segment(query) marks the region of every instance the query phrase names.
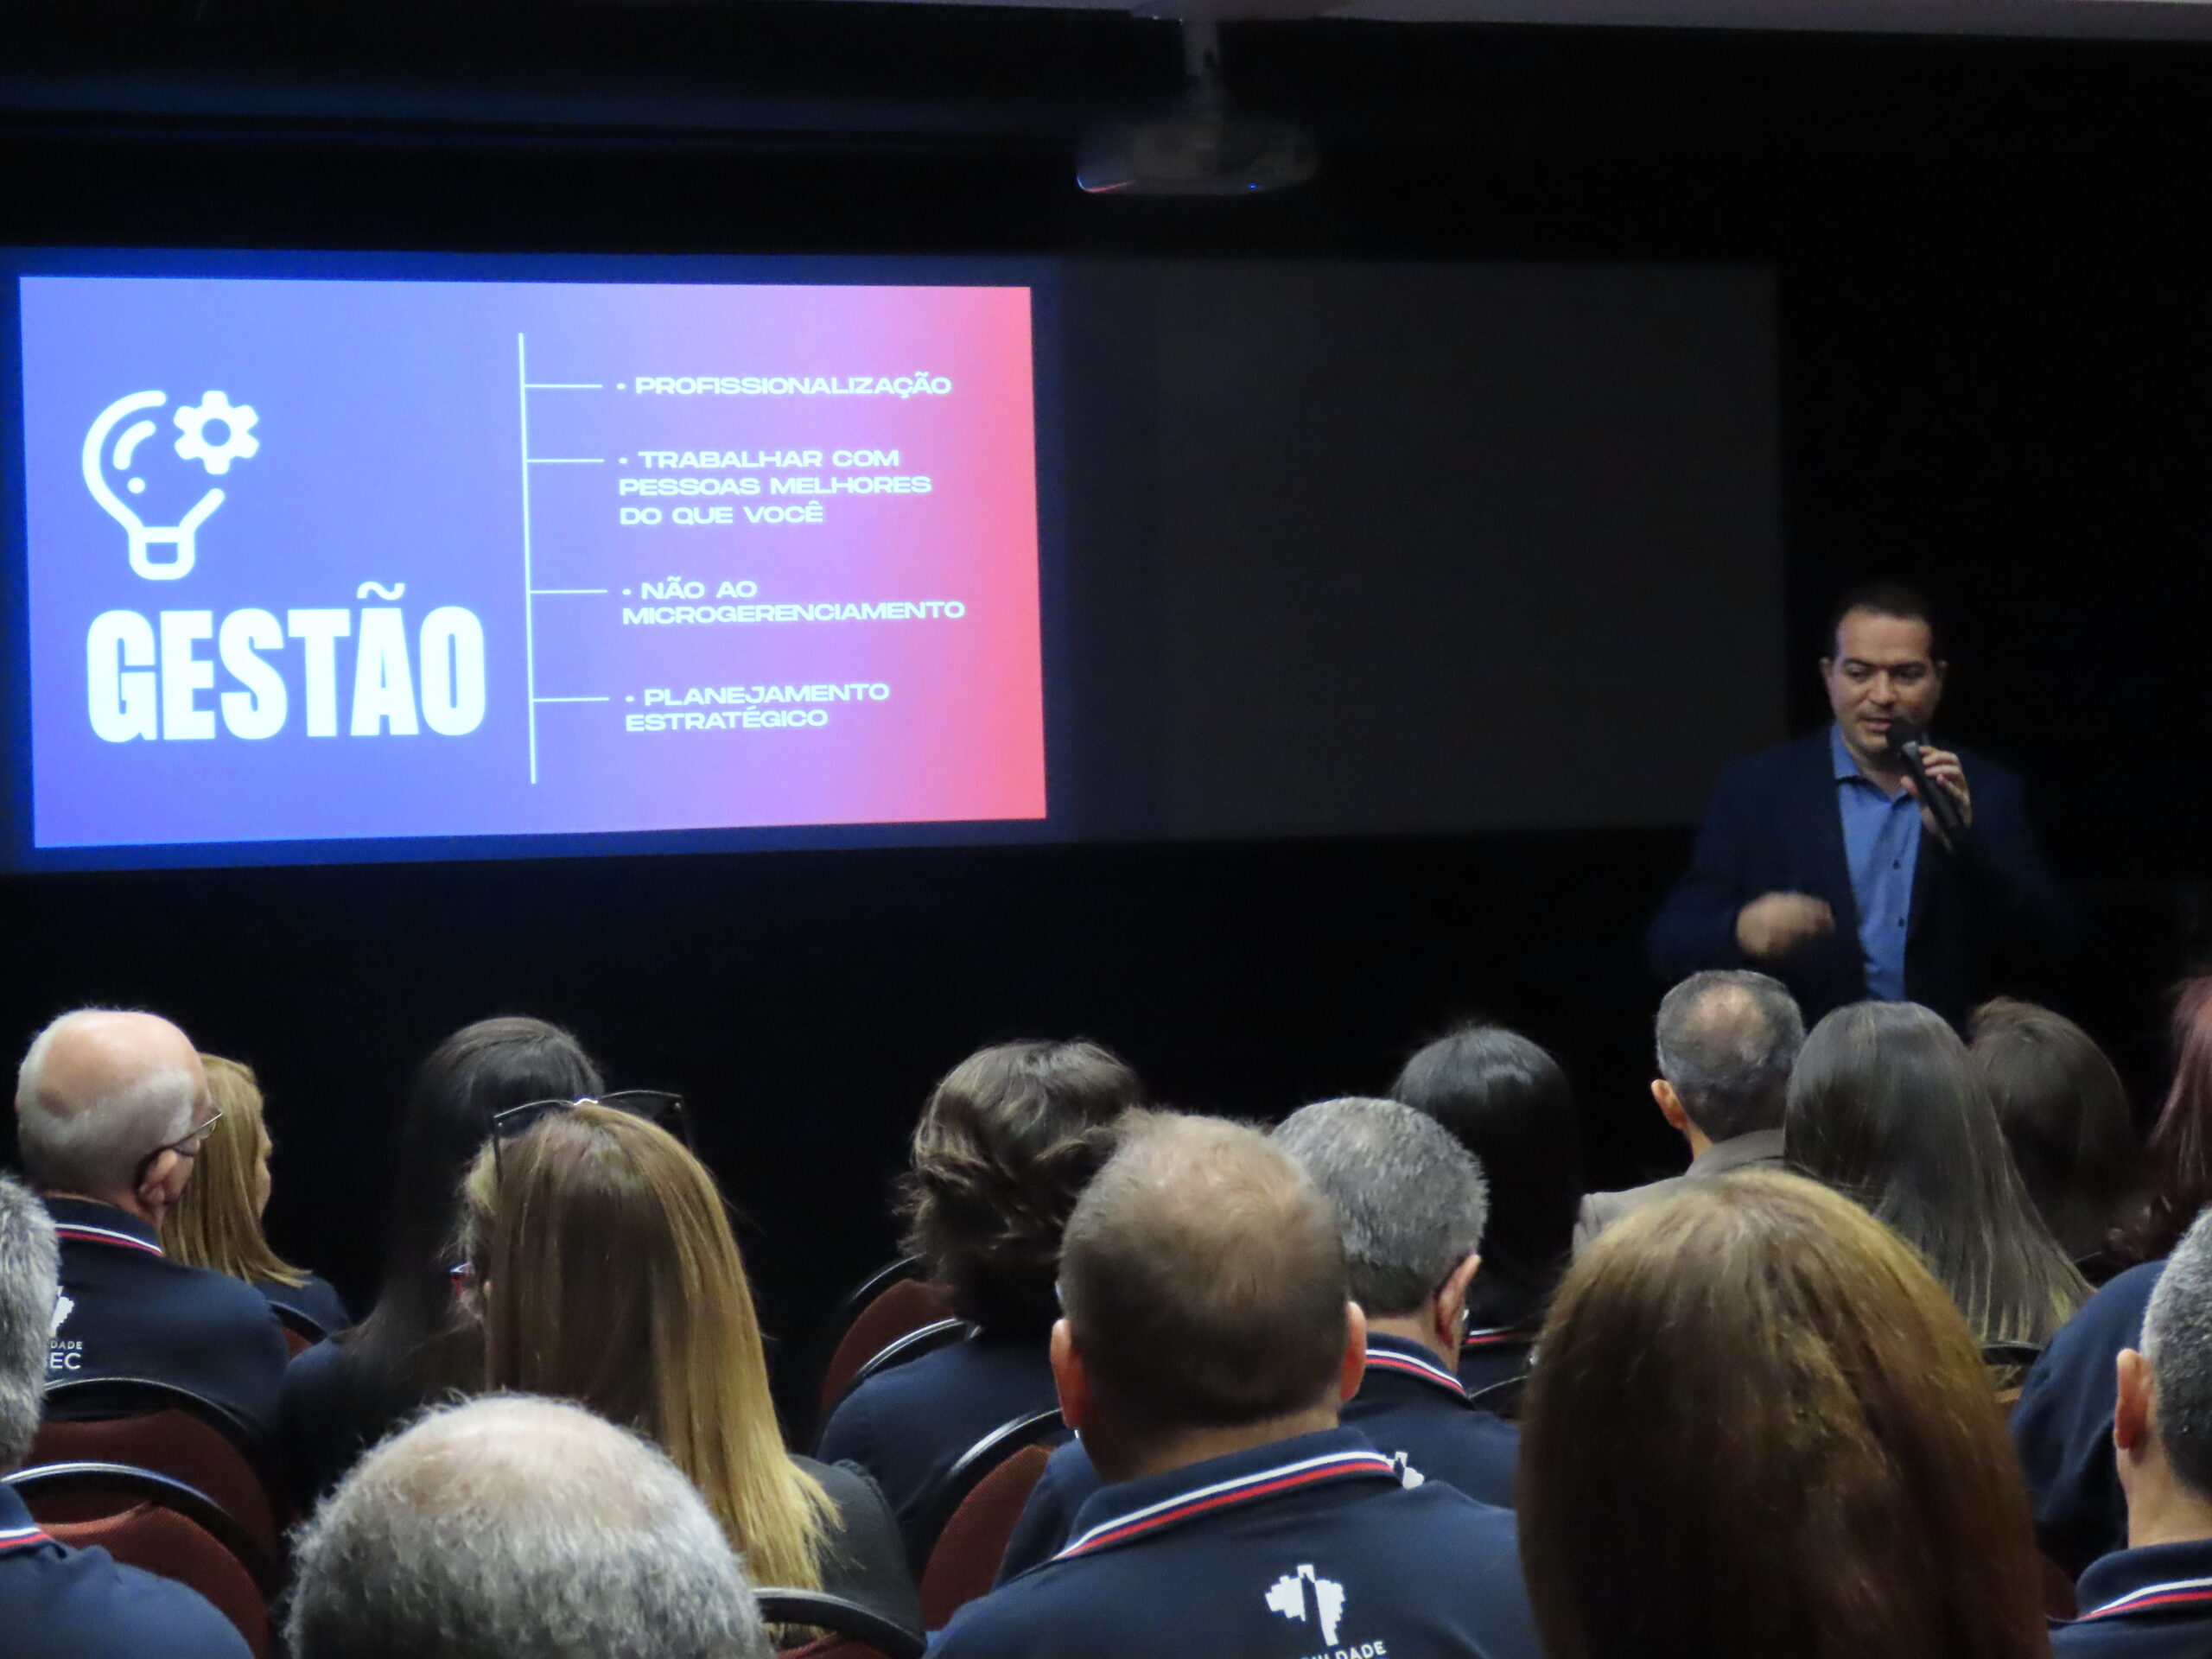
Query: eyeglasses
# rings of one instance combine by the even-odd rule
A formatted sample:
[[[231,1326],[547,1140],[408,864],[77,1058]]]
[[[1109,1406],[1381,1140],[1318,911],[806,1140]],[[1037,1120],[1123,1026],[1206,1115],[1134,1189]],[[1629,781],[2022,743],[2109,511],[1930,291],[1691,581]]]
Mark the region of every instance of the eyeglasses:
[[[136,1173],[134,1185],[143,1184],[156,1160],[164,1153],[173,1153],[181,1159],[194,1159],[199,1155],[213,1128],[226,1114],[219,1109],[181,1139],[158,1146],[142,1160]]]
[[[495,1176],[503,1176],[501,1147],[551,1116],[582,1106],[596,1105],[618,1110],[658,1126],[676,1137],[689,1150],[694,1150],[683,1096],[671,1092],[648,1090],[627,1090],[601,1096],[535,1101],[499,1110],[492,1116],[490,1138],[494,1157]]]

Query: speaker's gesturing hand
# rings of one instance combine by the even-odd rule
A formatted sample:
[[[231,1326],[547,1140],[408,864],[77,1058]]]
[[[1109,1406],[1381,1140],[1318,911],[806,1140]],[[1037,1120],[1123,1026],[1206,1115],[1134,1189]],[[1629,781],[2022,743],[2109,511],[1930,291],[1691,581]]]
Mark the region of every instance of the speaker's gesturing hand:
[[[1827,902],[1803,893],[1773,891],[1745,905],[1737,915],[1735,932],[1738,944],[1748,957],[1762,961],[1775,960],[1792,955],[1808,940],[1833,931],[1835,920]]]

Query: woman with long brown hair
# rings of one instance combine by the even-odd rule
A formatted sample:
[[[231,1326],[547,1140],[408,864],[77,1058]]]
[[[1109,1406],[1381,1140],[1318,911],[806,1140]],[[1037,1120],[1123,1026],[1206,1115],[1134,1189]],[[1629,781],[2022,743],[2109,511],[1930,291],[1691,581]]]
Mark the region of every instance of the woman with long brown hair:
[[[1549,1659],[2044,1659],[2050,1654],[2027,1497],[1973,1335],[1944,1289],[1896,1236],[1845,1198],[1788,1174],[1728,1176],[1655,1203],[1602,1233],[1566,1276],[1544,1328],[1525,1406],[1517,1484],[1518,1532],[1536,1621]]]
[[[172,1261],[225,1274],[251,1284],[303,1334],[331,1335],[350,1323],[344,1303],[328,1283],[283,1259],[269,1243],[261,1223],[271,1191],[270,1161],[274,1142],[265,1125],[264,1096],[252,1068],[235,1060],[203,1053],[201,1059],[217,1117],[199,1149],[184,1195],[163,1217],[159,1231],[164,1252]]]
[[[707,1169],[666,1129],[608,1106],[587,1103],[543,1115],[512,1140],[494,1134],[465,1181],[461,1239],[482,1312],[486,1386],[571,1400],[655,1441],[697,1486],[760,1586],[834,1590],[918,1628],[919,1613],[887,1506],[860,1472],[789,1456],[778,1427],[753,1300],[721,1197]]]

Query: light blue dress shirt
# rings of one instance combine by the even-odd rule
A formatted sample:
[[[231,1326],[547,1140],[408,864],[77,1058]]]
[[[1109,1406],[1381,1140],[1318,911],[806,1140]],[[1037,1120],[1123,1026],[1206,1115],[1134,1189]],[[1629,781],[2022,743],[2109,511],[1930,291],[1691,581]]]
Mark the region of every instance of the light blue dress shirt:
[[[1839,728],[1832,726],[1830,735],[1847,862],[1857,910],[1868,996],[1873,1000],[1905,1001],[1905,961],[1914,875],[1922,832],[1922,820],[1917,800],[1904,790],[1891,797],[1861,772],[1845,744]]]

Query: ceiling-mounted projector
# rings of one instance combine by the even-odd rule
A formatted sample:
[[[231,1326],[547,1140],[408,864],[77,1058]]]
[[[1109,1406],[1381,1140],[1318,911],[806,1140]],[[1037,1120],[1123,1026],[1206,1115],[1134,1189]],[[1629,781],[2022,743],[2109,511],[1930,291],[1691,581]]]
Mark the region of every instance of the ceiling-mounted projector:
[[[1313,135],[1293,124],[1231,116],[1220,76],[1217,33],[1211,20],[1182,24],[1188,79],[1185,91],[1173,110],[1154,119],[1102,124],[1085,134],[1078,153],[1077,182],[1085,192],[1185,196],[1246,194],[1303,183],[1313,177],[1318,159]]]

